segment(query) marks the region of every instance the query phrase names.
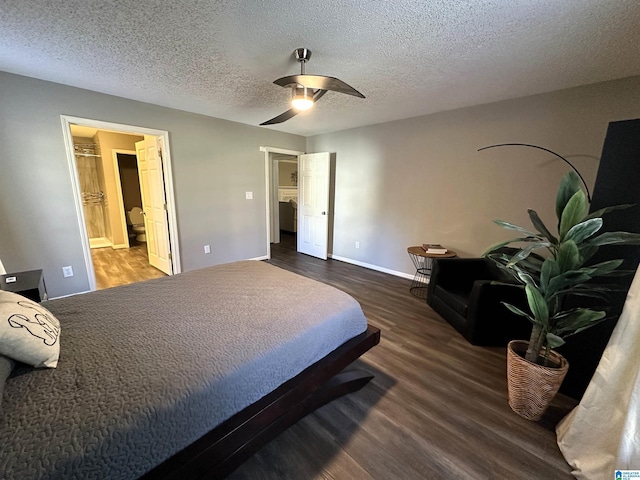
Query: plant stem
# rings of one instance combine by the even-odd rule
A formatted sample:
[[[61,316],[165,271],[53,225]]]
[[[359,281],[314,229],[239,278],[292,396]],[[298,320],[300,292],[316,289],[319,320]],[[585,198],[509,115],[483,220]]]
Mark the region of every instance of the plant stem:
[[[538,363],[538,358],[543,344],[544,338],[544,333],[542,328],[538,325],[534,324],[531,335],[528,348],[524,359],[534,363]]]
[[[551,364],[549,360],[550,356],[551,349],[549,345],[548,344],[545,348],[544,359],[544,365],[547,366],[551,366]]]

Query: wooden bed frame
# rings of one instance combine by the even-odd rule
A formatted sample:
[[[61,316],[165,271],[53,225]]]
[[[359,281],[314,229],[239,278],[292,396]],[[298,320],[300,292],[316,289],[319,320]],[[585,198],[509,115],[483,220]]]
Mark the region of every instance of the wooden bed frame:
[[[374,377],[362,371],[341,371],[380,341],[380,330],[369,325],[367,331],[353,338],[263,398],[238,413],[143,476],[143,480],[171,479],[224,478],[264,445],[303,417],[329,402],[346,394],[359,390]]]

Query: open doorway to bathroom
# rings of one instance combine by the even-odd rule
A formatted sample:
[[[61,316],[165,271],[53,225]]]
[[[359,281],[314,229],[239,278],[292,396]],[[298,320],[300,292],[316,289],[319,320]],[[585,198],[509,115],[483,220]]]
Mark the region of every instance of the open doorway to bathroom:
[[[73,158],[70,164],[83,243],[86,243],[85,258],[92,289],[100,289],[165,276],[179,271],[176,255],[177,245],[173,194],[169,159],[165,143],[169,138],[161,133],[140,128],[86,120],[86,124],[80,119],[63,118],[63,126],[69,128],[65,140]]]

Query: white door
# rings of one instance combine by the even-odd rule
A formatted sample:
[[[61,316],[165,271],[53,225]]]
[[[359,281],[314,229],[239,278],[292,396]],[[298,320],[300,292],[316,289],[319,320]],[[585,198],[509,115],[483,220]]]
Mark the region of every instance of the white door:
[[[330,155],[327,151],[319,153],[299,155],[299,164],[298,183],[299,187],[298,206],[298,219],[297,248],[298,252],[303,253],[327,260],[328,246],[329,189],[330,173]]]
[[[172,275],[172,268],[170,254],[169,234],[162,166],[158,145],[157,138],[151,136],[135,144],[142,200],[142,206],[145,219],[145,225],[149,263],[168,275]]]

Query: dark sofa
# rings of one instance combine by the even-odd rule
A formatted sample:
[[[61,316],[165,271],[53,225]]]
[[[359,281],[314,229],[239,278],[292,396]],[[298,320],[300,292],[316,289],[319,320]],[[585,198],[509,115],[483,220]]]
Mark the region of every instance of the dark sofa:
[[[483,258],[450,258],[434,260],[427,296],[427,303],[469,341],[472,345],[497,346],[504,346],[512,339],[529,340],[532,326],[528,320],[512,313],[499,302],[504,301],[523,308],[526,304],[526,297],[522,288],[514,284],[513,278],[498,268],[493,261]],[[512,285],[493,284],[494,281],[511,283]]]

